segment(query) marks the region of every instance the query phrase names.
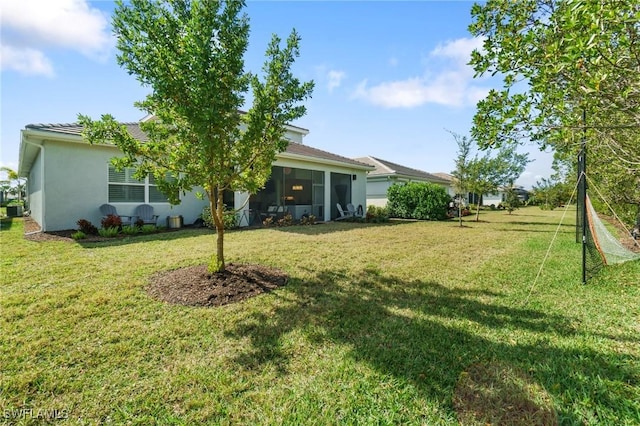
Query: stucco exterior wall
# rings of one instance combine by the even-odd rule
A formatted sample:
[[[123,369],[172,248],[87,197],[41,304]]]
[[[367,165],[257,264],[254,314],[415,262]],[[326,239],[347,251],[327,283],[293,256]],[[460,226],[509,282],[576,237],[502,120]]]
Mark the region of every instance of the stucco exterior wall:
[[[27,197],[29,205],[30,215],[38,224],[43,225],[44,210],[43,203],[44,193],[42,185],[43,183],[43,161],[41,149],[30,171],[27,182],[27,186],[28,190]]]
[[[99,211],[99,206],[108,202],[108,168],[110,159],[120,153],[115,147],[72,143],[45,141],[44,143],[47,177],[45,182],[46,194],[44,209],[46,216],[46,231],[69,229],[77,229],[77,219],[86,219],[99,227],[102,216]],[[154,213],[160,216],[158,225],[166,225],[166,215],[183,215],[185,225],[193,223],[200,214],[207,201],[197,199],[193,193],[188,193],[182,197],[181,204],[173,207],[168,203],[150,203],[154,208]],[[120,215],[133,215],[135,207],[141,203],[112,203]]]

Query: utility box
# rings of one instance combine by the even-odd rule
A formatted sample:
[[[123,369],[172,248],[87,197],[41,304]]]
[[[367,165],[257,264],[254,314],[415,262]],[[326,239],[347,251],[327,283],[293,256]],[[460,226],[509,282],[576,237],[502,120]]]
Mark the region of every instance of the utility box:
[[[13,206],[7,206],[6,209],[8,218],[9,217],[19,217],[23,216],[23,206],[19,205],[15,205]]]

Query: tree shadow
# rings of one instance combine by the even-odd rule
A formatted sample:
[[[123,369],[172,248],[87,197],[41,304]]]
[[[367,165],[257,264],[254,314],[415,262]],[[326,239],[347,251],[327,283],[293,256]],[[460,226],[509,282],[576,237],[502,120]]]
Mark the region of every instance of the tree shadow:
[[[279,227],[269,227],[269,229],[273,229],[281,232],[292,233],[307,235],[318,235],[329,234],[337,232],[341,232],[350,231],[354,229],[378,227],[386,227],[403,225],[414,222],[416,221],[408,221],[393,220],[383,223],[370,223],[351,221],[337,221],[320,223],[313,225],[298,225]]]
[[[10,217],[6,217],[8,218],[4,218],[0,219],[0,231],[8,231],[12,228],[13,224],[13,219]]]
[[[247,350],[233,359],[242,369],[258,369],[266,362],[276,366],[280,374],[286,374],[292,354],[283,350],[282,337],[293,330],[301,331],[312,344],[335,342],[350,348],[348,353],[354,360],[365,363],[385,375],[389,374],[413,385],[425,398],[441,401],[441,410],[454,416],[452,397],[457,379],[471,364],[496,362],[513,365],[527,372],[559,401],[578,388],[584,395],[598,395],[597,407],[620,407],[626,413],[638,412],[632,401],[606,389],[601,377],[606,377],[614,387],[623,383],[638,384],[640,377],[632,367],[637,360],[623,353],[602,353],[582,345],[562,346],[552,343],[553,339],[580,335],[569,318],[528,308],[501,305],[501,294],[484,290],[452,289],[435,282],[403,281],[372,270],[364,270],[358,279],[339,271],[321,271],[311,280],[291,280],[287,288],[275,293],[282,298],[269,313],[255,313],[226,333],[233,338],[249,338]],[[578,424],[585,420],[568,404],[555,405],[560,422]],[[487,328],[499,331],[505,338],[487,337],[481,332]]]

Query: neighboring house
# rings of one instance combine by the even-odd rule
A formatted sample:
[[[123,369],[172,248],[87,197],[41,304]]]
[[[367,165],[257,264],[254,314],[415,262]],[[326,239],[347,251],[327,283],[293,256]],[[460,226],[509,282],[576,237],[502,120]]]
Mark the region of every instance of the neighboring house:
[[[485,194],[482,196],[481,203],[482,206],[491,206],[498,207],[502,203],[506,201],[508,188],[504,187],[500,187],[497,193]],[[518,197],[522,203],[528,201],[529,197],[529,192],[521,186],[516,186],[512,189],[517,193]]]
[[[447,192],[451,197],[455,197],[456,193],[454,186],[454,176],[448,173],[442,172],[438,172],[436,173],[432,173],[436,176],[442,179],[447,182],[446,186]]]
[[[105,203],[113,204],[121,215],[132,215],[136,206],[145,203],[151,204],[160,218],[158,224],[164,225],[168,216],[182,216],[185,224],[191,224],[199,217],[208,200],[197,199],[195,191],[181,195],[181,204],[172,207],[164,195],[157,189],[152,176],[138,182],[132,178],[133,168],[117,172],[110,164],[110,159],[123,154],[115,145],[108,144],[90,145],[81,138],[82,127],[77,124],[29,124],[21,132],[19,175],[28,178],[28,198],[31,217],[40,224],[43,231],[75,229],[79,219],[87,219],[99,227],[101,218],[99,206]],[[246,203],[247,193],[228,194],[226,198],[236,209],[244,208],[238,215],[242,227],[261,218],[260,214],[273,205],[285,207],[297,220],[304,214],[314,214],[321,222],[333,219],[338,216],[336,203],[362,205],[366,208],[366,173],[374,168],[363,163],[303,145],[303,139],[309,130],[294,126],[287,126],[285,136],[290,142],[286,151],[278,154],[272,170],[272,176],[263,189]],[[125,123],[130,133],[144,142],[146,138],[138,123]]]
[[[450,181],[436,175],[419,170],[407,167],[371,156],[355,158],[356,161],[374,166],[372,167],[376,168],[367,175],[367,180],[366,197],[368,205],[374,205],[382,207],[387,204],[387,191],[390,186],[396,183],[417,182],[427,182],[437,184],[445,187],[449,192]]]

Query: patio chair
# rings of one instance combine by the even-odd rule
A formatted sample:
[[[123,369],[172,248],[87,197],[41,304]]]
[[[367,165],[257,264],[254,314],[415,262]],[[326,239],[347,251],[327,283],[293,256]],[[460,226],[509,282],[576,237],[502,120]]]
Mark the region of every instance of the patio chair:
[[[100,212],[103,216],[103,219],[110,215],[116,216],[120,218],[123,225],[132,225],[132,216],[121,215],[117,213],[116,209],[113,205],[109,204],[104,204],[99,207]]]
[[[336,203],[336,206],[338,210],[339,216],[334,220],[341,220],[354,217],[348,210],[345,212],[342,207],[340,203]]]
[[[359,205],[357,209],[356,209],[352,203],[348,203],[347,206],[347,210],[350,215],[354,217],[364,217],[364,213],[362,205]]]
[[[145,224],[151,224],[156,225],[159,216],[154,214],[154,210],[153,206],[147,204],[143,204],[136,207],[134,214],[137,219],[136,221],[141,220]]]

